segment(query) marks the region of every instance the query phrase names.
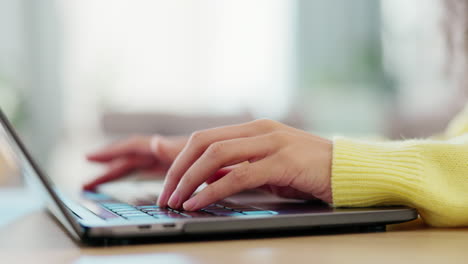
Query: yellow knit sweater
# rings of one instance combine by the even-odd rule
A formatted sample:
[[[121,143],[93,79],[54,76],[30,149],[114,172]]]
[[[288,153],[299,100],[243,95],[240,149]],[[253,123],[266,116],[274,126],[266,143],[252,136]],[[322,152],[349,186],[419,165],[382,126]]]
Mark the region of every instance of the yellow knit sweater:
[[[332,181],[333,201],[334,207],[347,206],[358,207],[384,205],[407,205],[417,208],[425,222],[433,226],[468,226],[468,105],[450,124],[444,135],[437,139],[429,139],[379,142],[356,140],[344,138],[334,138],[334,145],[332,171]]]

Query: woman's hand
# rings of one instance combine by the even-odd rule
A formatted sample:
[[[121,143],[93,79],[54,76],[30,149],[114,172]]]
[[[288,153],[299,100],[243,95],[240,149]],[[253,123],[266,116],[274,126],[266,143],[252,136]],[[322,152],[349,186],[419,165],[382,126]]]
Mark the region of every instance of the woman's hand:
[[[210,204],[246,189],[260,188],[269,190],[280,195],[292,198],[306,199],[315,197],[326,202],[332,202],[330,177],[332,154],[332,142],[328,140],[270,120],[259,120],[243,124],[211,129],[197,132],[193,134],[170,168],[166,177],[164,189],[158,200],[158,205],[189,210],[198,210]],[[196,195],[191,197],[195,190],[204,182],[209,182],[208,186]]]
[[[94,190],[100,184],[121,178],[136,170],[143,170],[153,172],[158,172],[165,173],[169,168],[186,143],[189,138],[183,137],[163,137],[157,136],[136,136],[126,140],[115,143],[87,156],[88,161],[96,162],[108,165],[108,170],[102,175],[84,186],[84,190]]]

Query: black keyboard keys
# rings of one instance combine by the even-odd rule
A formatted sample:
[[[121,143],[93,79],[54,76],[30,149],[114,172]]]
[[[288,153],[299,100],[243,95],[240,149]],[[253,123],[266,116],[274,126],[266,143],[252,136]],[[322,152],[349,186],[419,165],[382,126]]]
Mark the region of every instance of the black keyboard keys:
[[[156,205],[152,205],[132,206],[131,204],[106,202],[101,205],[115,214],[130,220],[137,219],[141,220],[150,219],[176,219],[198,217],[207,217],[220,216],[224,217],[237,216],[254,216],[271,215],[276,214],[276,212],[265,210],[251,206],[238,204],[227,202],[222,202],[210,205],[204,208],[199,211],[193,212],[186,211],[169,208],[163,208]]]

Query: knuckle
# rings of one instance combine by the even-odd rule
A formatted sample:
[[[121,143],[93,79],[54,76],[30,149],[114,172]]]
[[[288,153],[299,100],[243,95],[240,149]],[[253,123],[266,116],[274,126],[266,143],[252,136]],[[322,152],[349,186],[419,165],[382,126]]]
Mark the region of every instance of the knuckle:
[[[208,187],[203,190],[207,193],[205,194],[208,200],[213,200],[213,201],[218,199],[222,197],[220,197],[220,193],[218,189],[219,188],[214,187],[213,185],[209,185]]]
[[[288,164],[290,164],[286,162],[291,162],[295,161],[291,158],[291,153],[286,149],[282,149],[276,153],[274,158],[279,161],[284,162],[282,163]]]
[[[211,144],[206,151],[207,155],[208,155],[212,158],[214,158],[218,157],[224,153],[225,148],[225,144],[221,142],[216,142],[212,144]]]
[[[192,145],[198,145],[202,143],[205,135],[205,132],[203,131],[197,131],[192,133],[189,139],[189,144]]]
[[[285,143],[289,140],[290,136],[290,134],[284,131],[276,131],[269,134],[271,135],[269,135],[272,139],[272,140],[276,142]]]
[[[253,121],[254,125],[268,131],[275,130],[273,129],[277,128],[278,124],[277,122],[269,119],[260,119]]]
[[[200,130],[201,131],[196,131],[191,134],[190,139],[193,140],[197,141],[198,140],[202,138],[204,133],[204,131]]]
[[[249,178],[249,167],[247,166],[242,166],[238,168],[233,170],[231,175],[233,183],[236,185],[243,185],[248,186],[249,184],[248,180]]]

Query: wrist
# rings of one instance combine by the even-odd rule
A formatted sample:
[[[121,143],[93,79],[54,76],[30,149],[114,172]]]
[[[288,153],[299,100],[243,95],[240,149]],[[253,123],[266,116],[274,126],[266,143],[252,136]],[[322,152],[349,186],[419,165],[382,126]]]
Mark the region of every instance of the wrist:
[[[333,153],[333,141],[327,140],[327,147],[325,152],[324,173],[323,178],[324,176],[324,191],[322,200],[328,203],[332,203],[333,202],[332,181],[331,181]]]
[[[315,192],[312,194],[317,198],[328,203],[333,203],[332,186],[332,182],[331,178],[332,170],[333,148],[333,142],[327,139],[320,148],[319,147],[320,151],[315,151],[316,155],[320,155],[316,159],[318,158],[319,163],[315,163],[320,165],[316,170],[317,183],[315,185]]]

